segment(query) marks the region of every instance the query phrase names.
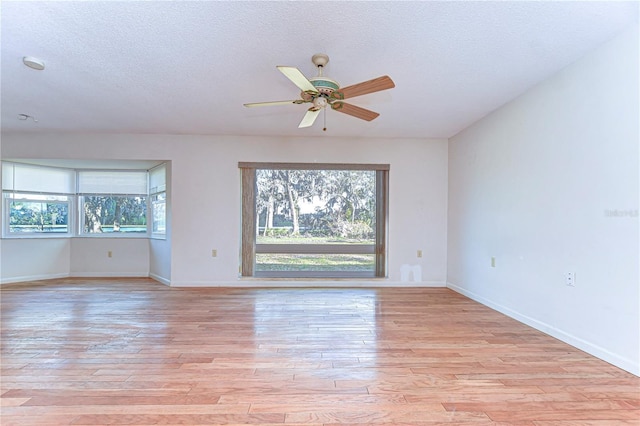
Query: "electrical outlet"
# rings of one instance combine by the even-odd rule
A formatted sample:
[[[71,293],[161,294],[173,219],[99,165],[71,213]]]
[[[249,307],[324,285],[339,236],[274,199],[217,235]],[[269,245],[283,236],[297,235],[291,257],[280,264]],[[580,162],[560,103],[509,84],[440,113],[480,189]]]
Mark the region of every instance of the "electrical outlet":
[[[417,250],[417,256],[418,258],[422,258],[423,255],[422,250]]]
[[[575,286],[575,273],[573,272],[567,272],[565,275],[565,282],[567,286]]]
[[[491,257],[491,267],[494,267],[495,269],[496,265],[496,259],[495,257]]]
[[[108,257],[111,258],[112,258],[112,252],[110,249],[107,254]]]
[[[217,249],[212,249],[211,255],[213,256],[211,257],[217,257]]]

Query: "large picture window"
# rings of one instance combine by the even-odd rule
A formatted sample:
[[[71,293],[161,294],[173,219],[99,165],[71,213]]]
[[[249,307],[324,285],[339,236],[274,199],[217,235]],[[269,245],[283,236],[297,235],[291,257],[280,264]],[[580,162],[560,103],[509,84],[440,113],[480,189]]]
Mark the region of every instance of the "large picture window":
[[[388,165],[258,163],[241,163],[243,196],[242,259],[242,276],[268,277],[386,277],[386,235],[388,188]]]

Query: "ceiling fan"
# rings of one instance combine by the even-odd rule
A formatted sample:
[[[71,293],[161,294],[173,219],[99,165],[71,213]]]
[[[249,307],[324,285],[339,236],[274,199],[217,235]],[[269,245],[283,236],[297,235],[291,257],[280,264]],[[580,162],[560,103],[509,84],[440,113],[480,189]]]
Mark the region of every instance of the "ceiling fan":
[[[329,57],[325,54],[314,54],[311,60],[318,70],[318,76],[307,79],[298,68],[287,66],[277,66],[277,68],[301,90],[301,98],[296,100],[249,103],[244,104],[245,107],[273,106],[277,105],[310,103],[311,107],[307,111],[298,127],[302,128],[312,126],[321,111],[329,106],[334,110],[368,121],[375,119],[379,114],[373,111],[343,102],[346,99],[392,88],[396,86],[389,76],[384,76],[342,88],[337,82],[322,75],[323,67],[329,62]]]

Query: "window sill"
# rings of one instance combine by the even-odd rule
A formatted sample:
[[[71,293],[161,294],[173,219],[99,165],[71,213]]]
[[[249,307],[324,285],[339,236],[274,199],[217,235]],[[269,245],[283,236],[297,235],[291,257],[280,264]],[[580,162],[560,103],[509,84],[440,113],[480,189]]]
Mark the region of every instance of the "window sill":
[[[68,234],[22,234],[20,235],[2,235],[2,239],[10,240],[35,239],[65,239],[72,238],[72,235]]]
[[[309,282],[307,281],[320,282],[335,281],[348,282],[355,281],[353,282],[382,281],[387,281],[389,277],[317,277],[255,277],[257,276],[247,277],[240,276],[237,280],[244,281],[257,281],[280,282]]]
[[[10,240],[35,239],[72,239],[77,238],[100,239],[150,239],[150,237],[146,235],[60,235],[62,234],[52,235],[41,234],[37,235],[3,235],[2,239]]]

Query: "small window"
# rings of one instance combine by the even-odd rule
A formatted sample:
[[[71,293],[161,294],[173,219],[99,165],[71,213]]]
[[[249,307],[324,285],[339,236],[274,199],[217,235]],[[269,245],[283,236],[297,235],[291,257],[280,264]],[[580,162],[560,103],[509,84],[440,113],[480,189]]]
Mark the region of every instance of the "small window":
[[[73,232],[71,227],[73,211],[72,207],[75,189],[75,171],[68,169],[7,162],[2,161],[2,184],[3,196],[2,211],[4,226],[2,230],[4,237],[17,237],[68,236]]]
[[[87,234],[112,234],[116,233],[125,234],[141,234],[146,235],[147,231],[147,223],[146,219],[147,205],[147,200],[146,196],[126,196],[84,195],[81,199],[83,219],[82,233]]]
[[[162,235],[166,233],[166,192],[156,194],[152,195],[152,234],[158,234]]]
[[[9,215],[9,219],[8,230],[10,235],[61,234],[67,234],[70,232],[69,223],[70,203],[68,197],[63,195],[45,195],[39,194],[5,193],[4,195]]]
[[[96,236],[101,235],[126,236],[147,235],[147,208],[148,176],[147,171],[134,171],[80,170],[78,174],[78,191],[80,195],[81,234]]]
[[[151,233],[153,238],[164,238],[166,234],[166,164],[162,164],[149,171],[149,192],[151,199]]]

